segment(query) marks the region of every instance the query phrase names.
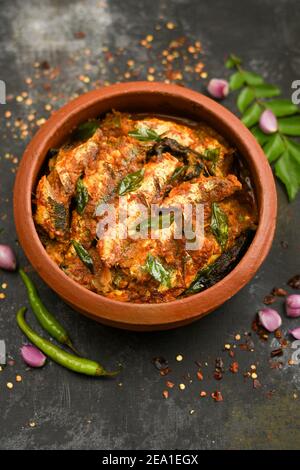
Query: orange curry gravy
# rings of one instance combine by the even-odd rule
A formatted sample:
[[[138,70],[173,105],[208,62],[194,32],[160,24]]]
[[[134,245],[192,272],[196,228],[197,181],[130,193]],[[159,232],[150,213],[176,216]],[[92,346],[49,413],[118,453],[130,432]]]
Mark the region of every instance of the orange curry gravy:
[[[257,211],[249,177],[236,151],[219,134],[203,123],[193,123],[162,117],[111,112],[101,120],[88,121],[78,128],[61,148],[50,151],[47,171],[38,181],[35,200],[34,217],[38,232],[49,256],[68,276],[83,286],[97,293],[119,301],[155,303],[172,301],[181,296],[197,293],[219,281],[235,265],[249,241],[249,235],[256,229]],[[202,245],[197,249],[188,249],[185,235],[180,239],[174,239],[174,220],[170,218],[167,226],[170,236],[163,238],[160,218],[158,238],[135,239],[129,232],[128,238],[120,238],[117,233],[110,237],[99,238],[97,228],[102,215],[97,214],[97,207],[102,203],[117,206],[123,198],[129,205],[142,204],[149,210],[154,203],[163,208],[180,206],[185,203],[202,204],[204,209],[204,237]]]

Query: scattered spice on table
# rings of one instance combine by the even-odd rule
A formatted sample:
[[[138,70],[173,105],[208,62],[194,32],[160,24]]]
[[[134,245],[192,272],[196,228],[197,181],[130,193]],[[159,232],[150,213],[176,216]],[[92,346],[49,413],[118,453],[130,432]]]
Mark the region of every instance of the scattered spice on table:
[[[221,392],[220,391],[216,391],[212,393],[211,396],[216,402],[220,402],[223,401],[223,397]]]
[[[231,363],[229,370],[233,373],[236,374],[234,373],[238,373],[239,369],[239,365],[237,361],[235,361]]]
[[[289,279],[289,280],[287,284],[294,289],[300,289],[300,275],[296,275]]]
[[[284,360],[277,360],[277,358],[284,356],[284,350],[288,348],[291,343],[285,333],[286,329],[278,328],[271,332],[267,331],[261,323],[258,316],[254,313],[254,318],[251,325],[251,329],[256,335],[258,339],[266,350],[269,351],[265,363],[269,364],[270,369],[277,370],[281,370],[286,366],[293,366],[299,363],[291,358],[292,353]],[[241,367],[237,358],[225,366],[224,361],[224,357],[219,356],[214,359],[214,368],[212,376],[203,374],[203,366],[208,367],[209,363],[205,361],[194,360],[194,365],[199,369],[194,372],[198,381],[209,387],[213,386],[211,378],[220,382],[224,377],[225,369],[230,371],[234,375],[238,374]],[[222,350],[223,354],[227,352],[230,358],[235,357],[235,350],[238,354],[250,353],[254,353],[258,347],[257,340],[254,341],[253,333],[250,331],[246,331],[242,334],[238,333],[233,334],[234,341],[223,343]],[[257,371],[259,363],[251,355],[251,361],[248,366],[248,370],[242,373],[245,384],[249,383],[249,379],[252,384],[252,388],[258,392],[260,389],[268,400],[272,398],[276,390],[266,390],[267,384],[260,380],[262,377],[262,373]],[[204,389],[198,389],[197,394],[199,399],[204,398],[209,394],[214,401],[223,401],[223,393],[219,390],[207,391]],[[274,287],[269,295],[280,303],[280,299],[289,298],[289,292],[281,287]],[[171,397],[176,391],[175,385],[176,381],[167,380],[166,385],[169,390],[168,397]],[[160,359],[158,369],[161,368],[161,363],[171,373],[167,359]],[[182,376],[186,382],[192,383],[192,374],[189,372]],[[179,390],[186,390],[186,384],[178,382],[178,386]],[[183,354],[178,354],[174,357],[178,363],[182,361],[177,359],[183,357]],[[188,399],[190,393],[184,393],[184,399]],[[262,303],[267,299],[263,298]],[[189,391],[194,390],[193,386]],[[189,362],[185,360],[185,365]],[[163,368],[160,373],[165,370]],[[275,347],[277,342],[278,347]]]

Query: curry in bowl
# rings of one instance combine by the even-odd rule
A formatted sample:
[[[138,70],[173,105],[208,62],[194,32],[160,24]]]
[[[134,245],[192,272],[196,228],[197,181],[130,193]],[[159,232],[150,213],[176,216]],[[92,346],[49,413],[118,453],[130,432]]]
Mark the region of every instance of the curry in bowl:
[[[237,264],[249,245],[257,226],[257,208],[248,170],[236,151],[216,132],[205,124],[162,116],[140,115],[112,112],[102,119],[89,121],[79,126],[59,149],[49,150],[48,167],[39,179],[34,200],[34,219],[40,237],[49,256],[69,277],[88,289],[112,299],[125,302],[148,303],[167,302],[205,290],[220,280]],[[191,231],[185,231],[182,222],[184,215],[175,211],[187,205],[202,207],[200,225],[194,212],[190,212]],[[116,210],[112,223],[106,224],[107,211],[126,206],[129,216],[121,220],[120,210]],[[154,205],[157,211],[154,217],[151,209]]]

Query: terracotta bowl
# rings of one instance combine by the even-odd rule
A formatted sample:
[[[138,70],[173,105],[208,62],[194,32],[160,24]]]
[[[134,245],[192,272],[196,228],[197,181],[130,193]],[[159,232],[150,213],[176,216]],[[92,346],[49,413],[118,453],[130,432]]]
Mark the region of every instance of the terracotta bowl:
[[[28,146],[23,156],[17,176],[14,191],[14,215],[19,240],[30,262],[45,282],[66,302],[79,312],[105,324],[131,330],[153,330],[173,328],[196,320],[214,310],[239,291],[254,275],[264,260],[270,249],[274,234],[276,217],[276,193],[273,176],[265,155],[252,135],[239,119],[218,103],[194,91],[179,86],[144,82],[133,82],[110,86],[87,93],[72,101],[53,114],[37,133]],[[218,283],[201,293],[168,303],[156,304],[138,304],[115,301],[89,291],[69,278],[48,256],[37,234],[33,220],[31,198],[36,186],[38,176],[49,149],[58,147],[74,127],[90,118],[97,117],[113,109],[131,112],[149,112],[183,117],[205,121],[227,139],[247,162],[251,172],[259,208],[259,225],[255,236],[245,255],[234,269]]]

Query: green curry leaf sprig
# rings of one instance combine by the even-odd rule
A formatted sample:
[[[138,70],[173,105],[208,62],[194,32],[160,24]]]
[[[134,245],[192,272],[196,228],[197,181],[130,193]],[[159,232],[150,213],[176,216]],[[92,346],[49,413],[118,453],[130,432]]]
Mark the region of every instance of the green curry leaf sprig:
[[[170,288],[171,286],[171,280],[172,274],[170,270],[165,267],[159,259],[150,254],[148,254],[148,256],[146,260],[145,269],[152,277],[162,285],[167,287]]]
[[[219,244],[224,251],[227,244],[228,238],[228,220],[226,214],[217,203],[213,202],[212,204],[211,229]]]
[[[118,193],[121,197],[122,196],[130,192],[134,191],[140,187],[143,181],[144,175],[144,170],[143,168],[133,173],[131,173],[125,176],[120,182],[118,186]]]
[[[140,141],[146,142],[150,141],[154,141],[159,142],[161,139],[160,135],[153,129],[150,128],[145,126],[139,126],[141,127],[135,129],[132,131],[128,133],[128,135]]]
[[[229,69],[235,69],[229,80],[230,89],[233,91],[239,90],[237,101],[237,106],[242,115],[241,120],[251,131],[263,149],[267,157],[270,164],[274,164],[275,174],[285,186],[290,202],[294,199],[300,189],[300,144],[295,141],[290,139],[290,137],[300,137],[300,109],[288,99],[275,98],[281,94],[281,90],[276,86],[269,84],[264,81],[263,77],[256,73],[247,71],[243,68],[241,59],[231,54],[224,65]],[[271,110],[278,120],[278,131],[272,134],[265,134],[258,125],[261,114],[266,110]]]

